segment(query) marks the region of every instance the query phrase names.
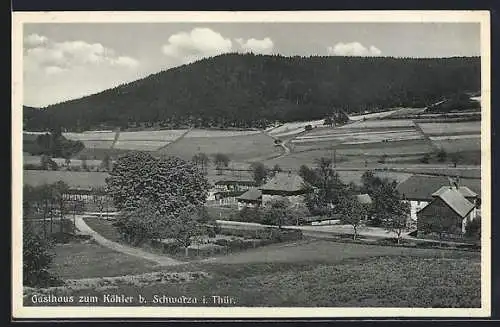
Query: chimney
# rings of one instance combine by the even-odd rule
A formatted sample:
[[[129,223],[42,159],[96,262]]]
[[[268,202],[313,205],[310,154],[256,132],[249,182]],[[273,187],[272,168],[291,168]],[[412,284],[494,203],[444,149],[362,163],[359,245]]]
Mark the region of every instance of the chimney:
[[[292,171],[290,170],[289,169],[288,176],[290,177],[292,175]]]

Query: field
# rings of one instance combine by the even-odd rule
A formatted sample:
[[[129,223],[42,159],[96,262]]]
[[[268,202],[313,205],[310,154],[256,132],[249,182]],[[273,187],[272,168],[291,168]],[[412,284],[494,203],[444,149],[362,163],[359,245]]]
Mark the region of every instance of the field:
[[[184,278],[174,283],[146,274],[127,277],[113,283],[100,283],[110,286],[115,294],[123,294],[136,297],[140,294],[151,300],[145,305],[155,305],[152,300],[154,294],[167,294],[171,296],[186,296],[200,299],[208,294],[231,295],[238,306],[265,307],[285,306],[334,307],[480,307],[480,254],[460,251],[401,248],[306,240],[294,243],[271,245],[219,258],[209,263],[199,262],[179,266],[163,267],[162,274],[185,274],[189,272],[206,275],[206,278],[190,279]],[[139,273],[153,271],[157,268],[137,258],[128,260],[120,255],[115,255],[95,245],[71,245],[66,248],[60,247],[55,270],[67,278],[90,278],[98,276],[119,276],[116,266],[125,271]],[[90,279],[83,282],[87,287],[58,288],[48,291],[55,295],[97,295],[101,300],[103,294],[109,293],[109,289],[94,287],[94,280]],[[96,305],[114,305],[100,302]],[[25,304],[30,305],[28,296]],[[82,260],[87,263],[81,267]]]
[[[158,270],[155,263],[147,260],[144,260],[114,251],[100,245],[92,243],[82,243],[72,242],[67,244],[59,244],[54,248],[55,256],[53,264],[50,270],[63,279],[68,279],[89,278],[107,276],[120,276],[130,274],[135,274]]]
[[[124,132],[120,132],[118,139],[120,141],[172,141],[178,138],[188,131],[185,129],[180,129],[178,130],[170,130],[148,131]]]
[[[415,159],[435,150],[430,143],[416,127],[412,120],[399,120],[373,120],[359,121],[336,128],[328,127],[318,128],[298,136],[289,142],[292,153],[299,161],[303,156],[322,157],[333,157],[333,149],[339,161],[377,161],[383,154],[390,156],[390,160],[408,160],[410,156]],[[304,155],[295,155],[295,153],[305,152]]]
[[[164,146],[168,145],[171,142],[165,141],[140,140],[120,140],[115,143],[114,148],[119,150],[148,151],[155,151]]]
[[[478,135],[462,135],[460,136],[432,137],[430,137],[434,145],[438,148],[443,149],[449,153],[457,152],[474,151],[480,151],[481,147],[481,137]]]
[[[116,149],[128,150],[147,151],[155,151],[162,147],[183,136],[188,130],[182,129],[177,130],[144,131],[128,132],[120,132],[116,143],[113,148]]]
[[[24,165],[28,164],[33,165],[40,165],[41,161],[41,156],[23,155],[23,163]],[[100,160],[91,159],[87,159],[86,162],[87,165],[97,167],[95,166],[100,166],[102,161]],[[71,163],[70,162],[70,166],[75,167],[81,167],[82,161],[83,160],[77,159],[70,159]],[[62,158],[52,158],[52,160],[56,162],[58,166],[63,167],[61,166],[66,166],[66,160]]]
[[[47,183],[54,183],[61,180],[68,184],[71,187],[79,187],[83,188],[94,187],[100,187],[105,186],[105,179],[109,174],[102,172],[85,172],[63,171],[51,171],[29,170],[23,170],[23,184],[26,185],[38,186]]]
[[[277,138],[287,138],[299,134],[305,130],[305,126],[310,125],[314,128],[323,126],[325,120],[321,119],[323,120],[319,120],[300,122],[293,122],[285,123],[277,127],[266,129],[266,132],[270,135]]]
[[[388,117],[398,112],[401,109],[393,109],[395,110],[391,110],[374,113],[369,113],[358,115],[349,116],[349,119],[353,121],[359,121],[367,119],[382,119],[380,118]]]
[[[473,121],[471,122],[463,122],[441,123],[419,123],[420,127],[425,134],[429,136],[440,135],[449,135],[472,134],[476,134],[480,135],[481,129],[481,121]]]
[[[220,136],[222,132],[213,131],[208,132],[214,132],[216,136],[204,137],[198,136],[201,132],[195,130],[188,133],[182,138],[159,150],[159,153],[170,155],[178,156],[189,161],[197,153],[202,152],[210,156],[216,153],[222,153],[226,154],[234,161],[239,161],[252,160],[256,158],[262,158],[279,155],[280,153],[280,148],[274,145],[274,140],[270,137],[260,132],[256,133],[227,131],[233,136]],[[240,133],[244,133],[242,136]]]
[[[193,129],[188,132],[183,138],[213,138],[236,137],[249,136],[254,135],[262,133],[257,130],[215,130]]]

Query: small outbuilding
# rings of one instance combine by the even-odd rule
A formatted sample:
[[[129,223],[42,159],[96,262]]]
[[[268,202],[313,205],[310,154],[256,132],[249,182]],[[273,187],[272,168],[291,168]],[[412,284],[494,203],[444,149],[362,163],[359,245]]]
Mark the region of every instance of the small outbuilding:
[[[251,188],[241,195],[237,197],[238,207],[239,211],[240,210],[246,207],[252,208],[259,207],[260,207],[262,203],[262,191],[256,188]]]
[[[424,233],[431,232],[459,235],[465,233],[465,227],[473,218],[472,213],[475,207],[475,205],[465,198],[460,191],[455,188],[448,188],[436,193],[433,200],[423,208],[417,212],[417,230]]]

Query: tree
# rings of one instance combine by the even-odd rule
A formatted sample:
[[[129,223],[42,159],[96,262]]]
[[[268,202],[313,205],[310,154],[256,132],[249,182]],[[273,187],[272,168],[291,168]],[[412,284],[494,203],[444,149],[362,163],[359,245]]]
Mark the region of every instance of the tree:
[[[141,242],[158,238],[171,237],[171,231],[174,225],[184,213],[184,208],[189,207],[201,208],[205,202],[208,194],[209,184],[202,172],[191,163],[176,157],[166,157],[156,158],[147,153],[139,152],[130,152],[119,158],[114,165],[110,175],[106,180],[108,195],[112,198],[116,208],[124,213],[118,224],[120,229],[134,242]]]
[[[437,158],[439,162],[445,162],[447,158],[447,152],[442,148],[438,151],[437,156]]]
[[[71,160],[70,158],[66,158],[65,161],[65,163],[67,170],[70,170],[71,166]]]
[[[260,162],[255,162],[250,165],[251,170],[252,169],[254,181],[259,185],[261,185],[265,182],[269,172],[268,168],[262,163]]]
[[[87,156],[83,155],[80,156],[81,164],[81,168],[84,170],[88,170],[87,160]]]
[[[195,237],[205,234],[207,231],[207,227],[203,224],[204,222],[202,208],[198,208],[194,206],[187,206],[181,210],[178,216],[174,217],[169,223],[170,224],[169,228],[171,237],[175,239],[178,245],[184,247],[186,258],[189,254],[188,249]]]
[[[43,170],[47,170],[49,169],[49,165],[50,159],[47,155],[43,154],[42,156],[41,154],[40,161],[41,169]]]
[[[307,166],[308,165],[301,165],[298,173],[304,180],[306,182],[312,185],[316,185],[317,184],[318,176],[317,176],[315,171]]]
[[[388,156],[386,155],[388,154],[384,154],[379,158],[378,163],[380,163],[385,164]]]
[[[53,192],[52,193],[55,200],[57,204],[59,213],[60,215],[60,233],[64,233],[64,216],[66,212],[66,200],[65,196],[68,192],[69,188],[67,184],[61,181],[59,181],[54,184],[53,184],[52,188]]]
[[[289,200],[284,197],[278,197],[280,198],[275,198],[268,202],[264,208],[263,217],[264,215],[263,224],[275,225],[281,229],[284,224],[292,217],[291,206]]]
[[[140,245],[147,241],[155,239],[160,239],[166,235],[167,217],[159,214],[155,204],[147,199],[142,199],[136,208],[122,211],[114,225],[122,234],[125,241],[136,246]]]
[[[461,160],[462,159],[460,154],[458,153],[453,153],[451,156],[451,161],[456,169],[457,165]]]
[[[111,159],[108,153],[105,153],[101,163],[101,167],[109,171],[111,168]]]
[[[213,155],[214,159],[214,162],[219,173],[220,173],[223,167],[228,167],[230,161],[229,157],[225,154],[221,153],[217,153]]]
[[[275,174],[283,171],[281,167],[277,164],[275,164],[272,169],[273,173]]]
[[[54,255],[52,251],[53,243],[46,238],[42,238],[39,234],[35,232],[30,224],[24,224],[23,229],[23,285],[31,287],[46,287],[58,285],[60,282],[57,277],[49,272],[49,269],[53,259]]]
[[[176,157],[166,157],[156,158],[145,152],[129,152],[117,160],[109,176],[106,180],[108,195],[112,198],[117,210],[125,210],[129,208],[138,208],[144,199],[149,200],[156,204],[161,212],[171,216],[181,208],[189,205],[201,206],[205,203],[208,192],[210,186],[205,176],[191,163]]]
[[[105,204],[105,189],[101,187],[93,187],[91,192],[92,194],[92,199],[98,210],[101,217],[103,213]]]
[[[387,217],[393,214],[393,208],[398,208],[401,200],[399,193],[397,191],[397,182],[386,179],[380,179],[381,183],[378,187],[374,189],[370,195],[372,198],[372,211],[370,214],[372,218],[372,225],[377,226],[381,224]]]
[[[409,203],[401,201],[396,201],[398,202],[393,202],[393,206],[392,206],[390,211],[387,215],[383,222],[385,228],[390,232],[396,233],[397,237],[397,243],[399,244],[402,237],[402,233],[407,229],[407,224],[410,214],[410,207]]]
[[[315,188],[315,192],[308,193],[305,198],[306,205],[312,214],[331,215],[335,213],[335,208],[339,203],[339,198],[347,193],[346,185],[343,184],[337,172],[332,167],[332,160],[329,158],[321,158],[316,160],[316,167],[312,170],[305,166],[301,167],[299,172],[306,182]]]
[[[422,157],[420,161],[423,163],[428,164],[430,160],[430,155],[427,153],[425,153],[423,157]]]
[[[481,239],[481,217],[479,216],[468,222],[465,227],[465,235],[469,237],[474,237],[477,239]]]
[[[350,196],[346,196],[341,199],[339,206],[341,217],[341,223],[351,225],[353,228],[353,240],[357,239],[359,227],[360,227],[367,214],[366,207],[361,203],[354,197]]]
[[[194,155],[192,159],[193,163],[195,163],[195,165],[200,167],[203,173],[206,174],[207,172],[208,165],[210,160],[206,154],[204,153],[199,153],[195,155]]]

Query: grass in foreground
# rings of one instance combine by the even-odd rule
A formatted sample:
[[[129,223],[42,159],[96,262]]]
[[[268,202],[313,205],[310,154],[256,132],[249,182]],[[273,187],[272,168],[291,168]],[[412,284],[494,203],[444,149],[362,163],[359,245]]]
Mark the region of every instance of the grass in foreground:
[[[55,255],[51,271],[63,279],[71,279],[88,278],[108,276],[118,276],[132,274],[138,274],[161,269],[153,262],[130,256],[126,254],[120,253],[94,243],[82,243],[72,242],[67,244],[58,244],[54,249]]]
[[[123,294],[137,298],[139,294],[150,301],[145,305],[162,305],[152,302],[154,295],[166,295],[172,297],[185,296],[198,299],[198,304],[193,306],[201,306],[201,298],[213,295],[230,296],[234,298],[237,306],[344,307],[480,307],[480,259],[460,258],[433,258],[402,256],[389,256],[348,259],[336,264],[322,263],[272,263],[229,265],[216,265],[210,264],[188,267],[176,267],[182,270],[203,268],[212,277],[193,280],[175,284],[155,282],[139,286],[128,283],[103,291],[64,290],[65,295],[96,295],[100,302],[92,305],[114,305],[102,301],[104,294]]]

